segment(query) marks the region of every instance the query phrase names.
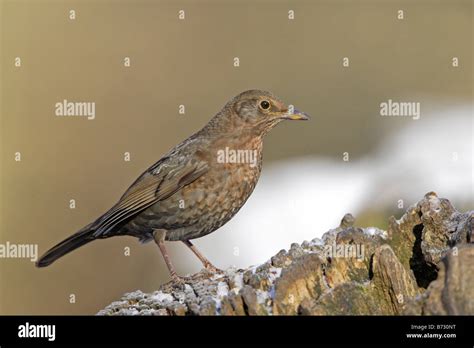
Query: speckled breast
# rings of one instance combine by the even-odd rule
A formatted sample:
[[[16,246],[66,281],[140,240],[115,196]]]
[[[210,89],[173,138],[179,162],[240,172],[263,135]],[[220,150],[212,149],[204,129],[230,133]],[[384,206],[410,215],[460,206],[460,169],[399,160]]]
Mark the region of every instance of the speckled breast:
[[[227,148],[228,151],[209,159],[210,167],[208,172],[170,197],[153,205],[136,216],[128,227],[142,235],[149,234],[156,229],[163,229],[167,231],[166,239],[171,241],[192,239],[201,237],[214,231],[223,225],[233,217],[244,204],[253,191],[260,176],[262,161],[262,144],[249,144],[236,149]],[[239,157],[233,157],[231,150],[247,150],[256,151],[251,155],[241,152]],[[226,146],[221,149],[226,151]]]

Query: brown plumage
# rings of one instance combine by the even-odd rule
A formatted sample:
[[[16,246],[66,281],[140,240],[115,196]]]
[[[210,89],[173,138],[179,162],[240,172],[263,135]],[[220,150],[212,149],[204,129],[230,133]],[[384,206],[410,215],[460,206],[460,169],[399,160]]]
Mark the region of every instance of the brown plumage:
[[[251,90],[239,94],[231,100],[199,131],[178,145],[143,173],[130,187],[112,208],[96,220],[46,252],[37,263],[38,268],[47,266],[60,257],[81,246],[94,240],[122,235],[135,236],[144,242],[155,240],[161,251],[174,281],[179,281],[165,248],[164,241],[182,241],[189,247],[209,270],[217,270],[194,246],[189,240],[204,236],[216,230],[232,218],[244,204],[254,189],[261,172],[263,138],[268,131],[283,120],[308,120],[307,115],[296,110],[289,110],[285,104],[268,92],[257,90]]]

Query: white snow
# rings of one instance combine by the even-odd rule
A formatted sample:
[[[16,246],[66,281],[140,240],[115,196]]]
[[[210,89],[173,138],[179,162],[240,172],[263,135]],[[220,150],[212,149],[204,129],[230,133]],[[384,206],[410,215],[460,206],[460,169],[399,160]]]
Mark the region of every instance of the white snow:
[[[216,294],[219,299],[221,299],[225,296],[227,296],[229,292],[229,288],[227,283],[223,281],[222,281],[217,284],[217,294]]]
[[[376,235],[381,237],[385,240],[388,236],[386,231],[379,229],[375,227],[369,227],[364,229],[364,233],[365,233],[371,236],[376,236]]]
[[[232,290],[237,294],[239,291],[243,286],[243,274],[241,273],[236,273],[233,278],[233,283],[234,281],[235,286]]]

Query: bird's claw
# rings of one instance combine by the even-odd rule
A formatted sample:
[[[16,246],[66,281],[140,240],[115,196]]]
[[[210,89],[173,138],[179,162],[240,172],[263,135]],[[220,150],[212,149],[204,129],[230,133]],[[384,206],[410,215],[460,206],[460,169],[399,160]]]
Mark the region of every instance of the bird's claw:
[[[224,271],[220,269],[209,263],[210,264],[206,264],[205,267],[206,270],[211,273],[224,273]]]
[[[184,286],[186,282],[184,278],[177,275],[178,274],[173,274],[171,277],[171,282],[170,282],[173,287],[180,288],[180,289],[184,288]]]

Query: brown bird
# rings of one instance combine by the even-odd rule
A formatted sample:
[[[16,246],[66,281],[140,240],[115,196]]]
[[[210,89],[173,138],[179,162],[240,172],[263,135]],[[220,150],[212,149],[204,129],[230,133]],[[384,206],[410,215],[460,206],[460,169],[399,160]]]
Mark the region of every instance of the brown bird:
[[[196,248],[190,240],[204,236],[218,229],[233,217],[245,203],[254,189],[261,173],[263,139],[267,132],[283,120],[308,120],[308,115],[299,111],[290,109],[281,101],[268,92],[257,90],[249,90],[238,95],[231,100],[199,131],[178,145],[144,172],[128,189],[112,208],[93,222],[49,250],[35,263],[39,267],[45,267],[64,255],[94,240],[124,235],[137,237],[143,242],[154,240],[160,249],[174,282],[183,282],[176,273],[165,248],[164,241],[182,241],[200,260],[207,270],[218,271]]]

